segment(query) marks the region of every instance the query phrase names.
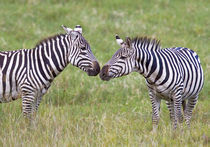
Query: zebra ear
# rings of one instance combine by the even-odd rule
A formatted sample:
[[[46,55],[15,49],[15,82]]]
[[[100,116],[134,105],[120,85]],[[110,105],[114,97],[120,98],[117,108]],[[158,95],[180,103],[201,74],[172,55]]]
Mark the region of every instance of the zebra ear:
[[[126,37],[126,43],[129,48],[131,47],[131,38],[130,37]]]
[[[79,35],[78,32],[73,31],[72,33],[71,31],[71,37],[74,41],[78,36]]]
[[[116,37],[116,41],[121,47],[123,43],[123,41],[116,33],[115,39]]]
[[[76,25],[74,29],[74,31],[77,31],[82,34],[82,27],[80,25]]]
[[[72,30],[72,29],[67,27],[63,25],[60,26],[65,30],[67,34],[70,34]]]

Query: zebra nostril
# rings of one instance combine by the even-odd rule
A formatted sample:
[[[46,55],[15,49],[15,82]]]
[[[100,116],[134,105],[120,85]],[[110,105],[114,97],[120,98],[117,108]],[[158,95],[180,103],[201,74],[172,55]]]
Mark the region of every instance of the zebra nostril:
[[[109,68],[109,65],[105,65],[102,69],[102,73],[107,73]]]
[[[97,61],[93,61],[93,67],[97,74],[100,72],[100,66],[98,62]]]
[[[107,65],[103,66],[103,68],[101,70],[100,75],[99,75],[102,80],[105,80],[108,76],[108,71],[110,66],[108,65]]]
[[[100,75],[101,78],[102,76],[102,78],[106,76],[106,75],[103,71]]]
[[[102,80],[106,75],[105,73],[101,71],[99,75]]]

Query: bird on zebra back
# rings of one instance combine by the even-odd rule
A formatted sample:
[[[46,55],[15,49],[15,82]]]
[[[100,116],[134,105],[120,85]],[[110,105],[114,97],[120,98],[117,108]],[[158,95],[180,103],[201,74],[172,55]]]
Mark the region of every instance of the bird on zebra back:
[[[69,63],[81,69],[86,72],[90,76],[96,76],[100,71],[100,67],[98,62],[94,56],[88,43],[85,39],[82,34],[82,30],[81,26],[77,25],[74,29],[68,28],[62,25],[62,27],[65,31],[65,34],[61,34],[46,38],[39,43],[32,49],[21,49],[13,51],[1,51],[0,54],[0,103],[6,103],[17,99],[21,97],[22,99],[22,107],[23,115],[32,120],[32,114],[37,111],[40,103],[43,96],[47,91],[51,84],[53,80]]]
[[[100,73],[100,77],[102,80],[109,81],[110,79],[127,75],[132,72],[137,72],[141,74],[146,80],[147,88],[148,86],[149,95],[152,105],[152,116],[153,130],[155,131],[157,127],[159,119],[160,104],[162,99],[166,100],[166,103],[170,113],[170,117],[173,123],[173,127],[176,128],[178,123],[182,123],[183,119],[181,107],[183,106],[184,116],[187,125],[189,126],[192,113],[197,101],[199,93],[203,87],[204,77],[203,72],[198,55],[193,51],[187,48],[182,47],[164,48],[162,49],[160,46],[160,42],[155,39],[151,39],[146,37],[137,37],[133,39],[126,37],[126,41],[124,41],[116,34],[116,41],[121,47],[103,67]]]

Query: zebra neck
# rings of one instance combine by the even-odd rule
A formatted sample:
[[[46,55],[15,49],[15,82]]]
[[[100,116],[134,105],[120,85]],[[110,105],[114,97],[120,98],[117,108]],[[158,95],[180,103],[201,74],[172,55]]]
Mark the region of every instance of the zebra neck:
[[[40,71],[43,71],[42,74],[48,81],[52,81],[59,73],[63,71],[63,70],[67,65],[68,64],[67,59],[67,52],[68,46],[67,48],[67,43],[64,43],[65,39],[65,37],[61,38],[51,39],[37,46],[34,50],[39,53],[37,58],[40,64],[38,67]]]
[[[156,77],[158,71],[156,70],[157,66],[157,58],[159,58],[160,54],[159,56],[158,50],[153,50],[139,49],[137,55],[138,53],[137,60],[138,58],[137,63],[137,65],[139,73],[143,75],[148,81],[153,81],[153,78]]]

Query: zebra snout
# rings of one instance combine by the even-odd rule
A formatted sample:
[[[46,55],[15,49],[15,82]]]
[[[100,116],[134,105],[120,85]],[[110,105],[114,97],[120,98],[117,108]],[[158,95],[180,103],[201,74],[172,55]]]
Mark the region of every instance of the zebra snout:
[[[98,62],[97,61],[93,61],[93,68],[94,68],[96,72],[96,76],[100,71],[100,66]]]
[[[102,80],[106,80],[106,81],[110,80],[111,77],[108,75],[108,71],[110,66],[109,65],[105,65],[104,67],[103,65],[102,71],[101,69],[100,75],[99,75]]]
[[[100,67],[98,62],[97,61],[93,61],[92,69],[89,69],[88,72],[89,77],[90,76],[94,76],[98,75],[98,74],[100,71]]]

